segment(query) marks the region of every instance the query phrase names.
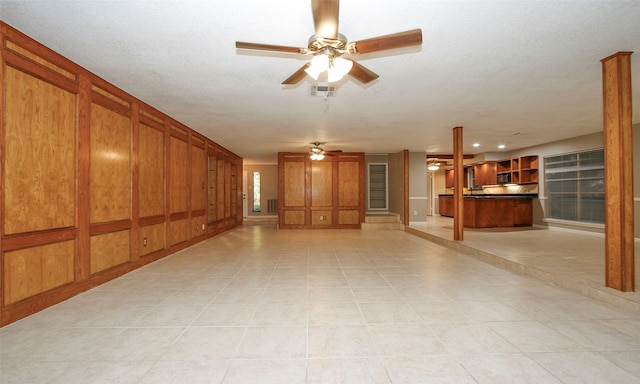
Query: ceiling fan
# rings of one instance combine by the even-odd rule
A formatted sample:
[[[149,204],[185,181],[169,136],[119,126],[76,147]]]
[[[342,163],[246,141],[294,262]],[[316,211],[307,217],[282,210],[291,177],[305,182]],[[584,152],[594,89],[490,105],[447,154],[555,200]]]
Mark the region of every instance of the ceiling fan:
[[[312,60],[307,63],[282,83],[283,85],[295,84],[302,80],[307,74],[317,80],[320,74],[327,72],[328,82],[339,81],[344,75],[348,74],[365,84],[377,79],[379,75],[350,59],[343,58],[342,55],[357,55],[417,45],[422,44],[422,30],[418,29],[351,42],[343,35],[338,32],[339,6],[339,0],[311,0],[312,10],[316,33],[309,38],[307,48],[274,45],[244,42],[236,42],[236,48],[302,54],[313,56]]]
[[[339,153],[343,151],[341,150],[336,150],[326,151],[322,148],[319,146],[327,143],[325,142],[312,142],[313,148],[312,146],[309,152],[310,158],[312,160],[320,160],[324,159],[325,156],[333,156],[337,153]]]

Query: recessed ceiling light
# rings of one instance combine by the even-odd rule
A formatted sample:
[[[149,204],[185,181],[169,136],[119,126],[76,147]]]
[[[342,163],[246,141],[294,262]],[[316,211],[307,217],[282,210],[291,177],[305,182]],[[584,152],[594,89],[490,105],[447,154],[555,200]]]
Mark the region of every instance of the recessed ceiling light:
[[[481,145],[478,143],[473,143],[473,147],[478,147]]]
[[[497,147],[500,149],[504,149],[505,147],[506,146],[502,144]]]

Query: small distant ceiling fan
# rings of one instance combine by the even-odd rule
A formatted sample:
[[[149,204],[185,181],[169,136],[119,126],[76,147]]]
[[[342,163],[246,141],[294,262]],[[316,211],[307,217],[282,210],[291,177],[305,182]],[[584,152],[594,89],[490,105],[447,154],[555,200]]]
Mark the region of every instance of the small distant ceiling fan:
[[[325,156],[333,156],[337,153],[339,153],[343,151],[341,150],[336,150],[326,151],[322,148],[319,146],[327,143],[325,142],[312,142],[313,148],[312,146],[309,152],[309,153],[311,160],[320,160],[324,159]]]
[[[422,30],[418,29],[351,42],[343,35],[338,32],[339,6],[339,0],[311,0],[312,10],[316,33],[309,38],[308,47],[304,48],[243,42],[236,42],[236,48],[302,54],[313,56],[312,60],[297,71],[283,82],[284,85],[295,84],[302,80],[307,74],[317,80],[322,72],[327,72],[328,82],[338,81],[347,74],[366,84],[380,77],[375,73],[354,61],[341,56],[346,55],[357,55],[417,45],[422,44]]]

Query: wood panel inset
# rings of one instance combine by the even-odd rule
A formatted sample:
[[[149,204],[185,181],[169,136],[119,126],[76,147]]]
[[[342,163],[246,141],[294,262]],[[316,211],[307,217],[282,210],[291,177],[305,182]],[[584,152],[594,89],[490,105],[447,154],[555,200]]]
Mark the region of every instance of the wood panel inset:
[[[140,254],[145,255],[161,250],[165,248],[165,240],[166,232],[164,223],[158,223],[160,224],[151,225],[140,228],[140,236],[139,240]]]
[[[225,206],[224,208],[225,200],[225,160],[218,158],[216,168],[217,166],[217,178],[216,187],[217,193],[216,192],[217,215],[217,220],[225,219]]]
[[[93,103],[91,109],[91,119],[90,142],[91,153],[90,158],[90,199],[91,211],[90,215],[91,223],[96,223],[128,219],[131,219],[131,122],[129,118]]]
[[[118,97],[107,91],[102,88],[95,85],[92,85],[91,90],[96,93],[101,95],[114,102],[129,109],[131,108],[131,103]]]
[[[305,225],[305,211],[297,210],[286,210],[284,213],[284,222],[286,225],[297,226],[301,226]]]
[[[203,215],[201,216],[192,217],[191,224],[191,238],[197,237],[202,235],[206,233],[206,216]]]
[[[315,227],[318,226],[333,226],[333,210],[311,210],[311,225]]]
[[[90,242],[90,255],[91,265],[90,270],[92,274],[102,271],[127,262],[130,260],[130,230],[115,232],[91,237]]]
[[[344,161],[340,161],[338,168],[339,173],[338,184],[338,205],[341,207],[356,207],[360,205],[360,193],[361,189],[360,176],[362,172],[360,172],[360,162]]]
[[[164,141],[164,132],[144,124],[140,124],[139,135],[139,192],[140,198],[139,211],[140,217],[148,217],[158,215],[163,215],[165,210],[165,172]]]
[[[189,221],[187,218],[182,220],[178,220],[170,222],[170,241],[171,245],[175,245],[187,241],[189,238],[189,233],[188,227]]]
[[[4,101],[5,105],[4,192],[4,235],[75,226],[75,217],[76,132],[75,127],[76,95],[11,67],[5,67]]]
[[[207,159],[205,155],[205,150],[196,145],[192,145],[191,160],[191,210],[202,210],[206,209],[207,201],[207,179],[206,181],[207,173]]]
[[[187,211],[188,199],[188,168],[187,143],[175,137],[171,137],[170,144],[171,157],[170,172],[170,202],[171,212],[183,212]]]
[[[41,57],[23,48],[9,40],[6,40],[6,48],[35,62],[73,81],[77,81],[77,75],[58,66],[52,63],[48,60]]]
[[[3,278],[4,286],[4,304],[7,305],[73,281],[74,277],[74,264],[75,240],[61,242],[4,253],[4,274]]]
[[[340,210],[338,214],[338,224],[343,225],[359,225],[360,223],[360,211],[358,210]]]
[[[313,161],[311,163],[311,171],[312,175],[311,182],[311,207],[329,207],[333,205],[333,162]],[[315,222],[315,215],[311,222]],[[323,222],[322,224],[327,224]]]
[[[306,198],[305,189],[305,162],[301,161],[289,161],[284,164],[284,171],[282,188],[284,188],[284,207],[304,207]]]

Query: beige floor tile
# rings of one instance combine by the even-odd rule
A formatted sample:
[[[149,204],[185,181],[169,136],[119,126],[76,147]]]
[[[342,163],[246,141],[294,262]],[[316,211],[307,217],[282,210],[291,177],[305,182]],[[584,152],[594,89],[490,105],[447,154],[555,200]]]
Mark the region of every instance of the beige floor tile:
[[[430,355],[428,356],[414,356],[388,357],[384,358],[385,366],[393,384],[478,384],[457,360],[454,356],[444,355]]]
[[[306,358],[307,352],[307,326],[253,326],[248,328],[244,337],[235,355],[236,358],[247,359],[290,358]]]
[[[252,318],[258,305],[232,304],[220,304],[214,303],[206,307],[193,322],[193,325],[200,326],[247,326]]]
[[[312,358],[374,357],[378,355],[367,327],[363,325],[331,325],[327,326],[309,326],[309,339],[308,356]]]
[[[305,383],[306,377],[306,359],[267,359],[263,360],[232,360],[228,371],[222,382],[224,384],[254,384],[258,383],[265,384],[296,384]]]
[[[640,383],[640,312],[637,308],[560,288],[533,277],[511,272],[508,262],[522,262],[548,274],[555,270],[561,280],[584,279],[591,290],[633,303],[638,293],[620,294],[596,287],[602,262],[598,254],[601,241],[565,233],[558,236],[540,230],[496,234],[480,232],[467,233],[463,244],[477,246],[477,250],[454,250],[401,231],[319,230],[278,230],[275,225],[243,226],[190,247],[41,312],[0,329],[0,383],[170,383],[174,382],[275,383],[534,383]],[[481,260],[487,250],[507,252],[496,265]]]
[[[262,304],[257,307],[254,315],[250,323],[251,326],[277,325],[302,325],[306,326],[308,321],[308,312],[306,303],[270,303],[266,304]]]
[[[424,324],[415,323],[413,324],[370,324],[369,329],[373,340],[381,356],[388,357],[411,356],[434,355],[440,355],[448,353],[445,346],[438,340],[430,329]]]
[[[519,354],[486,353],[478,355],[465,355],[458,357],[458,360],[479,384],[501,384],[524,383],[541,383],[550,384],[554,383],[561,384],[560,380],[527,355]]]
[[[311,302],[309,305],[309,325],[343,325],[364,324],[365,321],[360,309],[356,303],[327,301],[328,302]]]
[[[640,383],[640,378],[622,367],[614,363],[598,353],[586,352],[567,352],[563,353],[530,354],[530,357],[564,383],[571,384],[594,383],[616,383],[625,384]]]
[[[228,359],[233,357],[244,335],[246,327],[199,327],[191,326],[184,331],[171,345],[161,357],[160,360],[165,361],[199,361]]]
[[[186,383],[193,384],[217,384],[221,383],[230,363],[230,360],[209,360],[205,361],[162,361],[158,362],[145,373],[136,383],[143,384],[156,384],[160,383],[171,384],[182,384]],[[120,382],[116,380],[111,383]]]
[[[413,323],[418,323],[423,322],[421,318],[407,303],[400,301],[392,301],[390,302],[362,303],[358,304],[366,322],[369,324],[388,323],[392,324]]]
[[[346,358],[342,359],[308,359],[306,384],[392,384],[387,374],[384,366],[382,362],[379,358]]]

